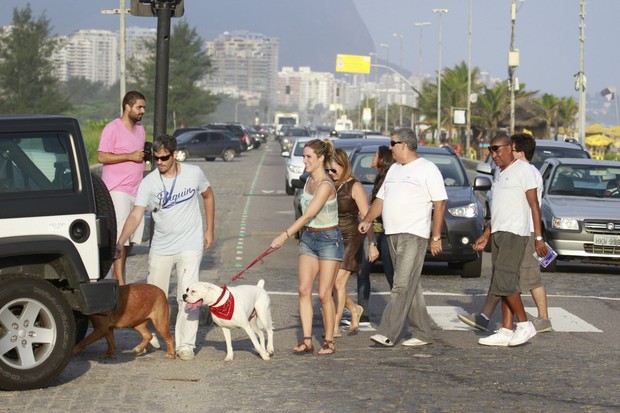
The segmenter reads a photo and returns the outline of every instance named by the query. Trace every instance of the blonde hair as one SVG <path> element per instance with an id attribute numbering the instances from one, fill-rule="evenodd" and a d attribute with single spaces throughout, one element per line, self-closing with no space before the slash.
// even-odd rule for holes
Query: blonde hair
<path id="1" fill-rule="evenodd" d="M 351 176 L 352 169 L 349 160 L 348 156 L 345 150 L 341 148 L 335 148 L 334 152 L 333 161 L 334 162 L 341 166 L 343 170 L 341 175 L 335 184 L 342 184 L 346 182 Z"/>
<path id="2" fill-rule="evenodd" d="M 334 152 L 333 143 L 328 139 L 320 140 L 322 139 L 314 139 L 307 142 L 304 147 L 307 147 L 313 150 L 318 157 L 324 156 L 324 166 L 330 165 Z"/>

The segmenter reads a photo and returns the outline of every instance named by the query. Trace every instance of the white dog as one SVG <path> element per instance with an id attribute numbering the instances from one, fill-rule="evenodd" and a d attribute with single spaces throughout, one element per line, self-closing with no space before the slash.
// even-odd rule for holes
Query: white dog
<path id="1" fill-rule="evenodd" d="M 269 360 L 274 351 L 273 336 L 273 328 L 270 307 L 270 297 L 264 289 L 264 280 L 260 279 L 256 286 L 244 285 L 233 287 L 220 287 L 211 283 L 201 282 L 191 285 L 183 296 L 186 306 L 186 310 L 196 309 L 203 305 L 209 306 L 214 323 L 222 328 L 227 347 L 227 353 L 225 361 L 233 361 L 233 355 L 230 328 L 243 328 L 250 338 L 255 348 L 263 360 Z M 266 348 L 263 329 L 267 331 L 268 338 Z M 260 339 L 260 344 L 257 338 L 257 334 Z"/>

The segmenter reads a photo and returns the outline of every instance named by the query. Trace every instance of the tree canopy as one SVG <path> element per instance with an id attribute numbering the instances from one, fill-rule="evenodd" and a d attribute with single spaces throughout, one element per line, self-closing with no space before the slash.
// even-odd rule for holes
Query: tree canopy
<path id="1" fill-rule="evenodd" d="M 213 70 L 210 60 L 202 47 L 203 41 L 194 28 L 190 28 L 186 20 L 182 20 L 173 27 L 170 39 L 169 85 L 168 96 L 168 125 L 172 125 L 173 116 L 177 126 L 198 124 L 205 121 L 207 115 L 215 110 L 219 101 L 218 97 L 200 88 L 199 84 L 205 76 Z M 131 87 L 141 91 L 147 98 L 147 106 L 154 103 L 156 63 L 156 40 L 147 42 L 147 46 L 150 51 L 149 58 L 145 61 L 129 60 L 128 69 Z"/>
<path id="2" fill-rule="evenodd" d="M 58 40 L 50 36 L 50 22 L 44 15 L 34 20 L 29 4 L 23 10 L 14 9 L 12 23 L 4 32 L 0 32 L 0 95 L 0 113 L 30 114 L 34 113 L 49 114 L 57 114 L 67 111 L 71 106 L 68 99 L 59 89 L 59 82 L 55 76 L 52 55 L 58 45 Z"/>

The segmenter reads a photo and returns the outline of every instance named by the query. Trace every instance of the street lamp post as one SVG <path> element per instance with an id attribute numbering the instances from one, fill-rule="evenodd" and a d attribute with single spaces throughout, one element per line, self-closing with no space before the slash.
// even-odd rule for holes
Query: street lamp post
<path id="1" fill-rule="evenodd" d="M 389 105 L 389 92 L 388 87 L 387 87 L 389 83 L 390 82 L 386 83 L 386 97 L 385 106 L 386 104 L 385 111 L 385 127 L 384 131 L 387 132 L 388 130 Z M 390 62 L 390 46 L 382 43 L 379 47 L 385 48 L 387 53 L 386 62 L 386 63 L 389 68 Z"/>
<path id="2" fill-rule="evenodd" d="M 120 110 L 121 116 L 123 111 L 122 101 L 126 93 L 126 17 L 128 10 L 126 7 L 126 0 L 119 0 L 119 9 L 107 9 L 101 10 L 101 14 L 119 14 L 120 18 L 119 45 L 119 54 L 120 88 Z"/>
<path id="3" fill-rule="evenodd" d="M 417 22 L 413 25 L 420 28 L 419 39 L 419 47 L 418 70 L 418 92 L 421 93 L 422 89 L 423 80 L 422 79 L 422 72 L 423 50 L 423 29 L 425 26 L 429 26 L 432 24 L 429 22 Z M 419 102 L 419 95 L 416 98 L 416 103 Z"/>
<path id="4" fill-rule="evenodd" d="M 402 82 L 399 77 L 399 85 L 398 83 L 399 89 L 399 124 L 402 128 L 403 124 L 403 120 L 402 93 L 403 95 L 402 86 Z M 393 33 L 393 36 L 400 39 L 400 51 L 399 71 L 402 75 L 403 59 L 403 34 L 399 33 Z"/>
<path id="5" fill-rule="evenodd" d="M 433 9 L 432 12 L 438 14 L 439 17 L 438 22 L 439 26 L 438 49 L 438 61 L 437 84 L 437 139 L 439 139 L 441 135 L 441 95 L 442 63 L 442 14 L 447 13 L 449 9 Z"/>
<path id="6" fill-rule="evenodd" d="M 374 73 L 375 92 L 374 97 L 374 110 L 373 114 L 374 118 L 374 129 L 372 130 L 376 131 L 377 129 L 377 105 L 379 96 L 378 93 L 378 70 L 379 69 L 375 68 Z M 371 52 L 368 54 L 372 57 L 377 58 L 377 53 Z"/>

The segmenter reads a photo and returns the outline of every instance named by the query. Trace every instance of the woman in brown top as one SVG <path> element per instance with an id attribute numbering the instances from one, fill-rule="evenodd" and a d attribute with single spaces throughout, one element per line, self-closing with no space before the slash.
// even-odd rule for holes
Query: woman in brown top
<path id="1" fill-rule="evenodd" d="M 330 167 L 329 173 L 334 181 L 337 192 L 339 227 L 342 233 L 344 241 L 344 257 L 337 275 L 334 287 L 336 314 L 334 330 L 334 337 L 341 336 L 339 327 L 345 306 L 349 309 L 351 316 L 351 323 L 348 332 L 358 331 L 360 318 L 363 312 L 363 308 L 355 303 L 348 295 L 346 291 L 346 283 L 351 273 L 359 271 L 363 252 L 362 246 L 365 236 L 358 231 L 359 220 L 367 213 L 369 206 L 367 196 L 362 185 L 351 174 L 351 166 L 346 152 L 341 148 L 336 148 Z M 371 257 L 372 261 L 378 257 Z M 374 237 L 374 233 L 369 236 Z M 373 252 L 378 255 L 377 251 Z"/>

